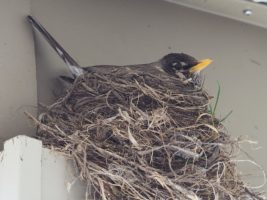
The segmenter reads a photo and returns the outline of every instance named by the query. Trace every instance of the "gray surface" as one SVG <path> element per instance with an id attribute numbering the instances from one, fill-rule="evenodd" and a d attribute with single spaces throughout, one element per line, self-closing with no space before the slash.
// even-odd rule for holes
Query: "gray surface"
<path id="1" fill-rule="evenodd" d="M 52 150 L 47 149 L 43 148 L 42 151 L 42 166 L 41 173 L 42 177 L 41 181 L 42 189 L 41 199 L 44 200 L 85 200 L 86 189 L 87 185 L 81 182 L 77 176 L 80 176 L 74 171 L 76 170 L 74 166 L 73 161 L 64 156 L 63 154 L 57 153 Z"/>
<path id="2" fill-rule="evenodd" d="M 246 145 L 246 147 L 257 162 L 267 169 L 266 149 L 267 115 L 267 95 L 266 90 L 267 78 L 267 30 L 235 21 L 156 0 L 115 0 L 111 1 L 107 0 L 49 0 L 45 1 L 35 0 L 33 4 L 33 13 L 58 40 L 78 61 L 81 65 L 110 64 L 129 64 L 151 62 L 170 52 L 183 52 L 191 54 L 200 59 L 205 58 L 211 58 L 215 61 L 206 71 L 206 86 L 212 95 L 216 95 L 217 81 L 220 82 L 222 92 L 219 104 L 218 116 L 223 116 L 232 109 L 233 113 L 226 123 L 229 133 L 234 136 L 247 135 L 251 138 L 259 141 L 260 149 L 256 150 Z M 52 102 L 51 90 L 55 87 L 55 78 L 64 68 L 64 64 L 50 48 L 46 45 L 44 41 L 37 37 L 37 56 L 39 100 L 46 103 Z M 256 177 L 254 185 L 261 184 L 261 179 Z M 251 168 L 247 164 L 246 169 Z"/>
<path id="3" fill-rule="evenodd" d="M 36 111 L 36 104 L 37 100 L 36 95 L 37 91 L 36 84 L 36 71 L 34 55 L 34 47 L 30 29 L 24 18 L 30 11 L 30 0 L 0 0 L 0 59 L 0 150 L 3 141 L 16 135 L 21 134 L 26 134 L 31 135 L 34 133 L 34 129 L 32 125 L 23 113 L 26 110 L 34 114 Z"/>

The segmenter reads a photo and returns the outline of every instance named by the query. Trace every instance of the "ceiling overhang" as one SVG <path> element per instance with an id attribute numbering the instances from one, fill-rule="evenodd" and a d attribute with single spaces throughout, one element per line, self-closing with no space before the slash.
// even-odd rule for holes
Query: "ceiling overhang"
<path id="1" fill-rule="evenodd" d="M 164 0 L 166 1 L 195 9 L 214 14 L 233 19 L 241 21 L 247 23 L 262 27 L 267 28 L 267 5 L 266 5 L 259 3 L 255 3 L 260 1 L 256 0 Z"/>

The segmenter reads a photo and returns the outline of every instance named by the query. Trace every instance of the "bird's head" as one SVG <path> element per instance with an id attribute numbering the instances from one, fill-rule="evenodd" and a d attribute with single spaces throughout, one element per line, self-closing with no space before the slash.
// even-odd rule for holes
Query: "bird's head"
<path id="1" fill-rule="evenodd" d="M 161 64 L 163 68 L 164 71 L 169 74 L 175 76 L 177 72 L 183 73 L 184 75 L 189 76 L 193 75 L 197 73 L 198 73 L 209 65 L 212 61 L 213 60 L 207 59 L 201 60 L 199 61 L 193 57 L 189 55 L 182 53 L 172 53 L 165 56 L 161 59 Z"/>

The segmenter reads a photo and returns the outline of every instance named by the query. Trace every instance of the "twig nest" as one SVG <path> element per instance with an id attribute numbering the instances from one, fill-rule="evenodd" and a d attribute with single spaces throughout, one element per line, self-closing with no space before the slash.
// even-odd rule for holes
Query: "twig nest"
<path id="1" fill-rule="evenodd" d="M 181 200 L 192 199 L 230 199 L 255 199 L 259 198 L 253 193 L 248 191 L 238 174 L 235 164 L 231 161 L 235 143 L 226 133 L 223 125 L 208 112 L 209 95 L 202 89 L 196 89 L 193 84 L 162 74 L 154 74 L 147 72 L 126 71 L 121 68 L 112 73 L 107 74 L 97 73 L 89 73 L 78 78 L 65 96 L 46 109 L 38 123 L 38 136 L 47 147 L 51 147 L 68 155 L 74 160 L 80 173 L 80 177 L 92 185 L 92 196 L 88 199 L 165 199 L 177 199 Z"/>

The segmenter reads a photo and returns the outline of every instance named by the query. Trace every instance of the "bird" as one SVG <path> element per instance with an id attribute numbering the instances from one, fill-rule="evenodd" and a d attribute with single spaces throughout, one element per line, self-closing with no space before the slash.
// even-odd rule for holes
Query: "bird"
<path id="1" fill-rule="evenodd" d="M 187 54 L 183 53 L 170 53 L 164 56 L 156 62 L 152 62 L 147 64 L 142 64 L 121 66 L 107 65 L 100 65 L 84 67 L 80 66 L 75 60 L 52 36 L 33 16 L 29 15 L 28 14 L 27 19 L 31 26 L 40 33 L 66 64 L 68 68 L 71 73 L 72 77 L 61 76 L 62 80 L 72 83 L 78 77 L 84 74 L 92 72 L 111 73 L 114 68 L 124 67 L 126 69 L 130 70 L 145 71 L 149 71 L 152 73 L 164 73 L 174 77 L 182 79 L 186 82 L 191 82 L 198 87 L 202 85 L 203 79 L 200 72 L 208 66 L 212 61 L 211 59 L 207 59 L 199 60 Z"/>

